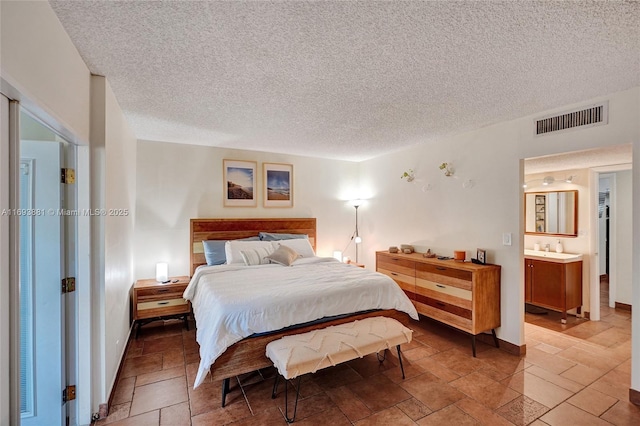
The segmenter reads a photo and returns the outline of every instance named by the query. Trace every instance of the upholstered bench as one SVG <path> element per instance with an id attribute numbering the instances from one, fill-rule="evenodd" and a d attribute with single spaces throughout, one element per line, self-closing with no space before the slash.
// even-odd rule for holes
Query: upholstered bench
<path id="1" fill-rule="evenodd" d="M 413 332 L 395 319 L 384 317 L 370 317 L 364 319 L 295 335 L 286 336 L 271 342 L 266 347 L 266 355 L 274 364 L 278 371 L 285 379 L 285 415 L 287 422 L 292 423 L 295 419 L 300 386 L 300 376 L 309 373 L 314 373 L 318 370 L 371 354 L 381 352 L 396 346 L 403 380 L 405 376 L 401 354 L 400 345 L 411 341 Z M 292 418 L 288 414 L 287 379 L 298 378 L 296 398 Z M 279 374 L 276 377 L 271 398 L 276 397 Z M 379 357 L 380 363 L 385 360 Z"/>

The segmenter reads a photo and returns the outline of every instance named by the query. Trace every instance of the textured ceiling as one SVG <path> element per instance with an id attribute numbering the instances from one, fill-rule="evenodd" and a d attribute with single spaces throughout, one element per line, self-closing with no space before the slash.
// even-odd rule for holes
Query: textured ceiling
<path id="1" fill-rule="evenodd" d="M 106 76 L 138 139 L 187 143 L 359 161 L 448 135 L 558 107 L 640 85 L 640 7 L 637 1 L 562 2 L 558 1 L 452 2 L 344 2 L 266 1 L 254 2 L 172 1 L 50 1 L 53 8 L 93 74 Z"/>

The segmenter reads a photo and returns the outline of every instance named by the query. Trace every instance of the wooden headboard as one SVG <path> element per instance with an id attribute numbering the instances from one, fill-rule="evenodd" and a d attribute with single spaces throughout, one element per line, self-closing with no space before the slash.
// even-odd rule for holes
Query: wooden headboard
<path id="1" fill-rule="evenodd" d="M 209 240 L 230 240 L 256 236 L 261 232 L 301 234 L 307 234 L 312 247 L 316 249 L 316 218 L 273 218 L 219 219 L 214 218 L 210 219 L 190 219 L 190 277 L 194 274 L 196 267 L 206 264 L 202 241 Z"/>

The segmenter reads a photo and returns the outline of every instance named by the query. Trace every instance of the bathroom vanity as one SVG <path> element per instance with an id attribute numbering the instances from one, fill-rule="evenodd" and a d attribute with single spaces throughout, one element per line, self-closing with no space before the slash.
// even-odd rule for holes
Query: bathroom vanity
<path id="1" fill-rule="evenodd" d="M 537 306 L 562 312 L 562 323 L 566 323 L 567 311 L 577 307 L 577 313 L 581 314 L 582 300 L 582 255 L 578 254 L 563 253 L 529 250 L 525 250 L 525 302 Z"/>

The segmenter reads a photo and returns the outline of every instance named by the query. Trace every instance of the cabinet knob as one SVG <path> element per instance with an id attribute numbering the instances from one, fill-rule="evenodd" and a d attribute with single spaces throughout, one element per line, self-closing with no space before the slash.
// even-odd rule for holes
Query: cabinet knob
<path id="1" fill-rule="evenodd" d="M 164 301 L 162 302 L 158 302 L 158 305 L 166 305 L 170 303 L 168 301 Z"/>
<path id="2" fill-rule="evenodd" d="M 445 289 L 443 288 L 446 288 L 446 286 L 438 284 L 436 284 L 437 287 Z"/>
<path id="3" fill-rule="evenodd" d="M 444 271 L 448 269 L 447 268 L 441 267 L 436 267 L 437 271 L 438 270 Z"/>

